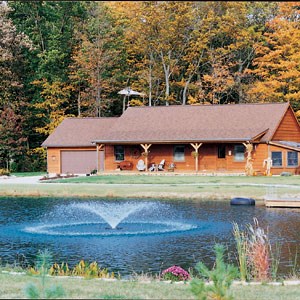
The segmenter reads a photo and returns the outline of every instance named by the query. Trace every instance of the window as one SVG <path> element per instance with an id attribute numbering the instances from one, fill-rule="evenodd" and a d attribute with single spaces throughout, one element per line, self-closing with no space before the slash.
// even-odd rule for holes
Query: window
<path id="1" fill-rule="evenodd" d="M 174 147 L 174 161 L 185 161 L 185 158 L 184 154 L 185 150 L 185 146 L 182 145 L 178 145 Z"/>
<path id="2" fill-rule="evenodd" d="M 114 146 L 114 149 L 115 161 L 124 161 L 124 146 Z"/>
<path id="3" fill-rule="evenodd" d="M 298 165 L 298 153 L 294 151 L 288 151 L 287 154 L 287 166 L 292 167 L 297 167 Z"/>
<path id="4" fill-rule="evenodd" d="M 244 150 L 245 152 L 245 147 L 242 145 L 234 145 L 234 161 L 244 161 L 245 159 Z"/>
<path id="5" fill-rule="evenodd" d="M 273 152 L 271 153 L 272 163 L 273 167 L 281 167 L 282 165 L 282 152 Z"/>
<path id="6" fill-rule="evenodd" d="M 226 146 L 224 145 L 218 145 L 218 158 L 225 158 L 226 156 Z"/>

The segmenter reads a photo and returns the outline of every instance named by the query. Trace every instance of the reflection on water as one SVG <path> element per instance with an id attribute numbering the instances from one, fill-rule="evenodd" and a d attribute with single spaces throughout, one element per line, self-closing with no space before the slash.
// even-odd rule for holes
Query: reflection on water
<path id="1" fill-rule="evenodd" d="M 199 202 L 186 200 L 178 201 L 167 201 L 132 199 L 131 203 L 142 203 L 145 208 L 125 218 L 119 225 L 122 229 L 116 230 L 116 234 L 99 234 L 97 230 L 105 232 L 105 221 L 98 215 L 86 210 L 75 210 L 71 207 L 81 207 L 83 203 L 91 205 L 109 202 L 104 199 L 96 199 L 87 201 L 82 199 L 68 199 L 2 198 L 0 216 L 0 256 L 2 264 L 15 262 L 20 256 L 32 263 L 39 249 L 50 249 L 56 262 L 68 262 L 71 266 L 83 259 L 87 261 L 96 261 L 103 267 L 108 267 L 110 271 L 119 271 L 123 275 L 128 275 L 133 273 L 150 272 L 156 273 L 165 268 L 175 264 L 180 265 L 185 268 L 193 267 L 200 260 L 212 267 L 214 260 L 213 247 L 215 243 L 222 243 L 227 247 L 229 256 L 232 260 L 236 259 L 235 243 L 232 231 L 232 222 L 236 222 L 242 229 L 256 217 L 261 227 L 268 231 L 272 245 L 278 242 L 282 244 L 280 274 L 291 272 L 291 264 L 300 241 L 300 236 L 298 232 L 300 225 L 300 209 L 266 208 L 262 206 L 245 207 L 241 206 L 230 206 L 229 201 L 213 201 Z M 116 204 L 122 200 L 109 200 Z M 147 211 L 147 205 L 152 208 Z M 132 233 L 133 227 L 136 233 Z M 85 234 L 88 230 L 91 234 Z"/>

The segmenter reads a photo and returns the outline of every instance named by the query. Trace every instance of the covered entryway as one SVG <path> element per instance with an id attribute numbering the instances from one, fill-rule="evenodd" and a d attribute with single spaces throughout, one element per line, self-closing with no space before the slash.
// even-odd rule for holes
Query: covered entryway
<path id="1" fill-rule="evenodd" d="M 66 174 L 64 173 L 79 174 L 90 174 L 91 172 L 92 171 L 97 169 L 97 152 L 94 150 L 82 150 L 78 151 L 70 150 L 62 150 L 61 153 L 61 173 Z"/>

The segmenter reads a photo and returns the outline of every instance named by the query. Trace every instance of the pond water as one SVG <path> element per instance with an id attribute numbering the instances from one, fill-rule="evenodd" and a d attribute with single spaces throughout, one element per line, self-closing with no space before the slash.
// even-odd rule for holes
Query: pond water
<path id="1" fill-rule="evenodd" d="M 197 262 L 202 261 L 211 267 L 215 258 L 213 250 L 215 243 L 221 243 L 227 247 L 229 256 L 234 262 L 236 258 L 235 242 L 232 232 L 232 222 L 236 222 L 243 230 L 246 224 L 253 223 L 253 217 L 257 218 L 261 227 L 268 231 L 272 245 L 278 242 L 282 244 L 279 274 L 286 274 L 290 272 L 298 245 L 300 245 L 300 210 L 293 209 L 266 208 L 262 206 L 230 206 L 229 200 L 223 201 L 208 201 L 198 202 L 190 200 L 174 201 L 151 199 L 110 200 L 104 199 L 67 199 L 12 198 L 1 198 L 0 223 L 0 257 L 2 265 L 8 263 L 33 264 L 38 250 L 48 249 L 56 262 L 68 262 L 71 267 L 82 259 L 89 262 L 96 261 L 102 266 L 126 276 L 135 273 L 156 273 L 170 266 L 175 264 L 187 269 L 195 266 Z"/>

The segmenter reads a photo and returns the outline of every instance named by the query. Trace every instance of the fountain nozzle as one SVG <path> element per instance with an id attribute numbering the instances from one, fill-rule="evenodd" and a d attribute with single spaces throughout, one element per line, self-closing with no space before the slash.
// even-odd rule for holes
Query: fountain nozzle
<path id="1" fill-rule="evenodd" d="M 124 228 L 120 227 L 114 227 L 116 228 L 110 227 L 105 227 L 106 230 L 121 230 Z"/>

